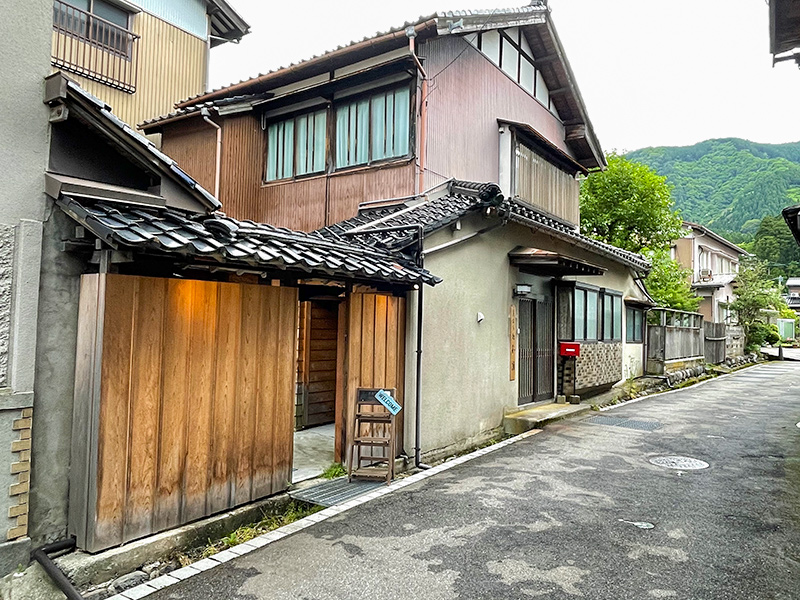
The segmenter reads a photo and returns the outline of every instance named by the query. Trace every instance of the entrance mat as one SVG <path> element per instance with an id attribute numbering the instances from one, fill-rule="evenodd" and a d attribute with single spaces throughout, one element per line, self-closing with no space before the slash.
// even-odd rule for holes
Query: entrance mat
<path id="1" fill-rule="evenodd" d="M 384 481 L 373 481 L 355 480 L 348 482 L 347 477 L 342 477 L 306 488 L 288 492 L 291 498 L 326 507 L 342 504 L 386 485 Z"/>

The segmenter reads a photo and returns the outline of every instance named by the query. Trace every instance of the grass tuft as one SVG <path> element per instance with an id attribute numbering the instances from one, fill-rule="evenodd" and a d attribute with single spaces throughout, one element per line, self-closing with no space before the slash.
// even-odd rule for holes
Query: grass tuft
<path id="1" fill-rule="evenodd" d="M 333 463 L 325 469 L 321 475 L 322 478 L 331 480 L 346 475 L 347 471 L 341 463 Z"/>

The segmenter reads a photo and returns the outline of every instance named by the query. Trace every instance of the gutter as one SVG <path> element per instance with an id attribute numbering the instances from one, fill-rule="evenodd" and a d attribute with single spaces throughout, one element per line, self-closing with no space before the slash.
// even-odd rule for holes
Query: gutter
<path id="1" fill-rule="evenodd" d="M 70 538 L 42 546 L 34 550 L 31 554 L 31 560 L 38 562 L 53 582 L 68 600 L 84 600 L 83 596 L 78 592 L 66 576 L 53 561 L 49 555 L 73 550 L 76 546 L 76 542 L 74 538 Z"/>
<path id="2" fill-rule="evenodd" d="M 414 26 L 410 26 L 404 31 L 409 40 L 409 51 L 415 62 L 418 71 L 422 79 L 420 95 L 420 110 L 419 145 L 419 173 L 418 192 L 425 189 L 426 138 L 427 132 L 427 114 L 428 92 L 428 77 L 416 53 L 415 40 L 417 34 Z"/>
<path id="3" fill-rule="evenodd" d="M 216 131 L 215 171 L 214 190 L 214 196 L 219 202 L 220 188 L 221 166 L 222 136 L 222 130 L 221 126 L 217 124 L 210 119 L 210 111 L 206 108 L 202 108 L 201 114 L 204 121 L 213 127 Z"/>

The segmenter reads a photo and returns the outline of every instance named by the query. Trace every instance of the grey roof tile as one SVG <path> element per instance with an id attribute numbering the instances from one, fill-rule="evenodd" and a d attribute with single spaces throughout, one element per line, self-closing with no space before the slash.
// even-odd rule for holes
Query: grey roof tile
<path id="1" fill-rule="evenodd" d="M 438 198 L 413 204 L 402 204 L 362 209 L 356 217 L 319 229 L 317 233 L 329 239 L 344 239 L 388 250 L 401 250 L 414 243 L 415 237 L 413 230 L 394 232 L 380 232 L 375 229 L 388 227 L 421 225 L 426 235 L 450 225 L 471 212 L 494 206 L 502 218 L 541 230 L 547 234 L 567 241 L 596 254 L 602 255 L 639 271 L 649 271 L 650 263 L 642 256 L 593 239 L 579 233 L 572 225 L 549 215 L 520 199 L 505 199 L 500 193 L 500 188 L 494 184 L 462 181 L 453 181 L 447 194 Z M 355 235 L 346 234 L 356 231 Z"/>
<path id="2" fill-rule="evenodd" d="M 219 213 L 211 215 L 184 214 L 173 209 L 137 207 L 108 202 L 91 203 L 63 195 L 57 202 L 65 212 L 97 237 L 115 246 L 144 253 L 174 254 L 205 262 L 214 261 L 232 266 L 252 266 L 266 270 L 294 270 L 319 276 L 355 278 L 361 281 L 401 283 L 408 286 L 421 283 L 432 285 L 439 283 L 441 279 L 418 267 L 402 256 L 355 242 L 327 239 L 317 234 L 309 234 L 252 222 L 241 222 Z"/>

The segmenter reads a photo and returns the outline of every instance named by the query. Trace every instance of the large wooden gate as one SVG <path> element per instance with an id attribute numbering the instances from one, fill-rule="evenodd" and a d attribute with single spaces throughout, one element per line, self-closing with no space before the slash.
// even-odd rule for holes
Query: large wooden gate
<path id="1" fill-rule="evenodd" d="M 70 498 L 70 532 L 76 535 L 81 549 L 96 551 L 213 514 L 285 489 L 291 476 L 297 313 L 297 290 L 293 288 L 115 275 L 84 275 L 81 285 Z"/>
<path id="2" fill-rule="evenodd" d="M 405 299 L 377 293 L 352 293 L 347 301 L 346 312 L 347 322 L 346 326 L 347 338 L 343 397 L 345 401 L 343 425 L 337 433 L 337 456 L 344 460 L 349 449 L 349 441 L 353 439 L 354 417 L 357 388 L 396 388 L 397 402 L 404 406 L 405 348 Z M 395 455 L 402 453 L 404 411 L 396 419 L 396 440 Z"/>

